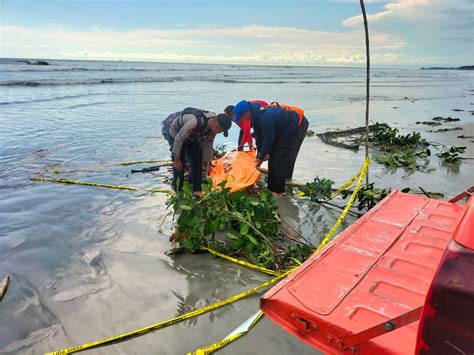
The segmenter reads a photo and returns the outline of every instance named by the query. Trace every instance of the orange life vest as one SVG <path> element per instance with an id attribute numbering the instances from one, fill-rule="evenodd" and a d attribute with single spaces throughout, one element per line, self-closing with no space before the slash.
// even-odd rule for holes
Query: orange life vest
<path id="1" fill-rule="evenodd" d="M 296 112 L 299 118 L 299 125 L 301 125 L 303 117 L 304 117 L 304 111 L 303 109 L 299 107 L 280 104 L 277 102 L 273 102 L 269 105 L 272 106 L 276 106 L 286 110 L 290 110 Z"/>

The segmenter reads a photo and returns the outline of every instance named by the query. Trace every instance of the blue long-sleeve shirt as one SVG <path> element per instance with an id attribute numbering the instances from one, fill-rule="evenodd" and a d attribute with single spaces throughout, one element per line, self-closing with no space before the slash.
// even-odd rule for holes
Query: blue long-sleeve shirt
<path id="1" fill-rule="evenodd" d="M 258 154 L 258 159 L 263 160 L 266 155 L 271 153 L 274 142 L 276 138 L 285 136 L 293 133 L 299 129 L 299 117 L 295 112 L 276 107 L 270 106 L 256 112 L 252 111 L 252 122 L 257 140 L 260 138 L 262 141 L 260 150 Z"/>

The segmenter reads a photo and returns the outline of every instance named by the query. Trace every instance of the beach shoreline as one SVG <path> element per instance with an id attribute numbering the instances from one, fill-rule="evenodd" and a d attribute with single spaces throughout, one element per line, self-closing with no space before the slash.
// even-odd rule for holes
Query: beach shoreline
<path id="1" fill-rule="evenodd" d="M 292 67 L 288 68 L 184 65 L 136 64 L 132 71 L 123 61 L 116 67 L 105 67 L 103 62 L 57 62 L 56 67 L 62 70 L 46 74 L 43 66 L 37 71 L 26 71 L 8 72 L 0 79 L 46 83 L 54 81 L 53 85 L 27 86 L 0 86 L 0 140 L 5 143 L 0 148 L 2 197 L 0 204 L 0 272 L 13 276 L 0 312 L 0 347 L 7 353 L 39 353 L 77 345 L 140 328 L 222 300 L 263 283 L 267 276 L 206 254 L 166 255 L 171 248 L 169 237 L 174 225 L 165 195 L 94 187 L 29 181 L 31 176 L 42 176 L 151 189 L 170 188 L 162 173 L 131 174 L 131 167 L 119 166 L 120 162 L 169 158 L 168 144 L 161 136 L 160 123 L 168 114 L 192 105 L 218 112 L 242 99 L 266 99 L 304 108 L 312 130 L 322 132 L 327 129 L 363 126 L 365 107 L 363 70 Z M 386 122 L 404 134 L 416 131 L 429 141 L 450 145 L 467 145 L 465 157 L 474 157 L 474 144 L 469 140 L 458 139 L 458 135 L 474 135 L 472 76 L 466 72 L 375 69 L 369 113 L 370 122 Z M 161 353 L 185 353 L 222 339 L 258 310 L 260 293 L 195 319 L 132 340 L 99 349 L 104 354 L 148 352 L 159 344 Z M 370 181 L 379 187 L 399 188 L 420 186 L 429 191 L 445 193 L 445 201 L 473 185 L 474 161 L 465 159 L 460 165 L 444 164 L 433 154 L 421 170 L 389 169 L 373 160 L 369 174 Z M 364 161 L 364 148 L 355 151 L 329 146 L 316 137 L 305 137 L 295 168 L 295 181 L 307 182 L 318 176 L 332 179 L 338 188 L 359 171 Z M 328 233 L 341 211 L 283 197 L 278 203 L 288 223 L 315 243 Z M 313 350 L 264 318 L 246 337 L 224 349 L 222 353 L 253 353 L 257 343 L 273 354 L 314 354 Z M 460 121 L 433 127 L 415 124 L 437 117 L 460 117 Z M 231 150 L 236 144 L 238 129 L 233 127 L 228 138 L 219 137 L 216 143 L 225 143 Z M 464 130 L 433 133 L 428 130 L 458 126 Z M 156 81 L 142 80 L 142 69 Z M 355 217 L 348 216 L 342 228 L 355 221 Z M 151 164 L 137 164 L 134 169 L 146 168 Z"/>

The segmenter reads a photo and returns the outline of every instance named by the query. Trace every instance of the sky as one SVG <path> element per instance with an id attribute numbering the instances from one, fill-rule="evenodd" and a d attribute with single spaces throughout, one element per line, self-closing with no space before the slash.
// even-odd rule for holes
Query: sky
<path id="1" fill-rule="evenodd" d="M 0 0 L 0 57 L 17 58 L 115 60 L 255 64 L 365 66 L 365 37 L 359 0 L 274 0 L 270 1 L 248 0 L 231 1 L 226 0 Z M 474 64 L 474 0 L 365 0 L 365 6 L 368 18 L 371 64 L 381 66 L 457 66 Z"/>

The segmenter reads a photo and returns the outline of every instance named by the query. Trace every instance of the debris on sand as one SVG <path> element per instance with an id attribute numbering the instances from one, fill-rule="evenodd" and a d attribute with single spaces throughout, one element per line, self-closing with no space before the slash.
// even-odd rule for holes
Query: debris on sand
<path id="1" fill-rule="evenodd" d="M 0 301 L 2 300 L 5 293 L 7 289 L 10 282 L 10 276 L 6 275 L 3 279 L 0 285 Z"/>
<path id="2" fill-rule="evenodd" d="M 437 116 L 432 119 L 433 121 L 444 122 L 453 122 L 460 121 L 460 119 L 459 118 L 455 118 L 449 117 L 444 118 L 440 116 Z"/>
<path id="3" fill-rule="evenodd" d="M 420 124 L 431 126 L 438 126 L 443 124 L 439 122 L 427 121 L 417 121 L 416 123 L 417 125 Z"/>
<path id="4" fill-rule="evenodd" d="M 429 130 L 428 132 L 432 133 L 436 133 L 443 132 L 459 130 L 463 130 L 463 128 L 461 127 L 455 127 L 451 128 L 445 128 L 434 130 Z"/>

